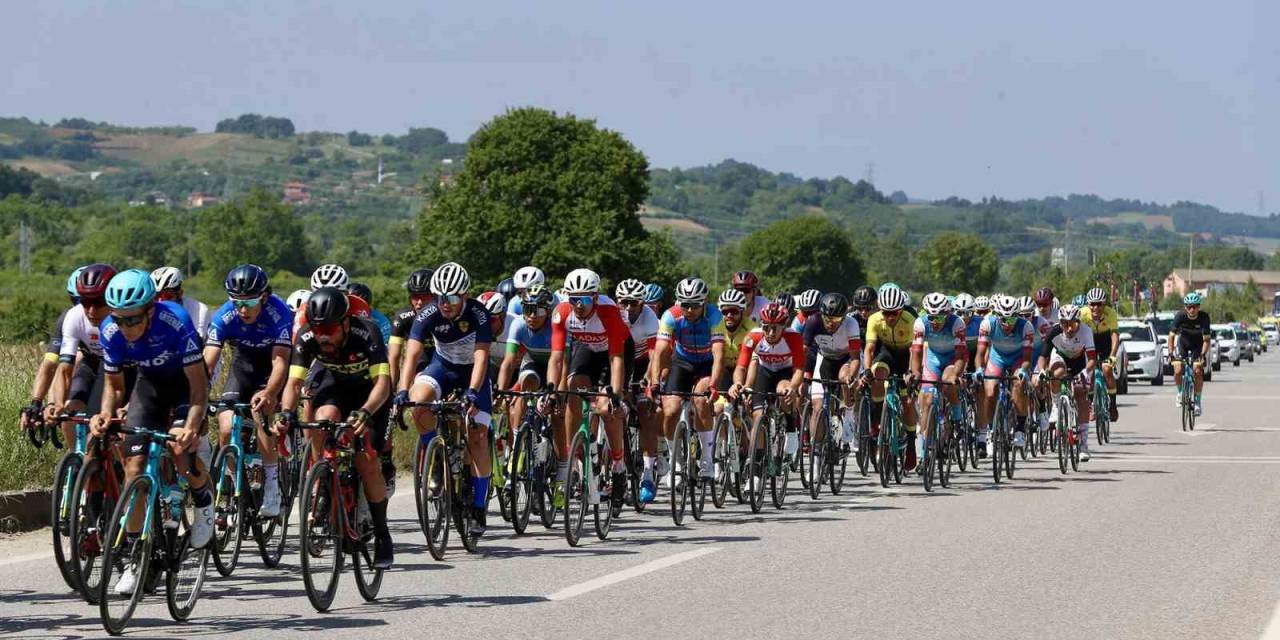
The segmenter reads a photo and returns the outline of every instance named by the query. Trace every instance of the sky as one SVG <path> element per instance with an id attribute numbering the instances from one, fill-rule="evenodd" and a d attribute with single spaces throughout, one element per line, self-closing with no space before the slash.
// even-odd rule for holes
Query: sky
<path id="1" fill-rule="evenodd" d="M 871 165 L 877 187 L 919 198 L 1039 197 L 1083 192 L 1161 202 L 1192 200 L 1248 213 L 1280 209 L 1280 39 L 1265 25 L 1280 25 L 1280 2 L 1250 2 L 839 2 L 429 2 L 424 0 L 217 2 L 74 2 L 0 3 L 0 21 L 8 25 L 0 49 L 0 114 L 48 120 L 74 116 L 133 125 L 184 124 L 210 131 L 218 120 L 247 112 L 290 117 L 299 130 L 402 132 L 413 126 L 435 126 L 459 141 L 506 108 L 533 105 L 594 119 L 630 139 L 658 167 L 705 165 L 731 158 L 806 177 L 864 177 Z"/>

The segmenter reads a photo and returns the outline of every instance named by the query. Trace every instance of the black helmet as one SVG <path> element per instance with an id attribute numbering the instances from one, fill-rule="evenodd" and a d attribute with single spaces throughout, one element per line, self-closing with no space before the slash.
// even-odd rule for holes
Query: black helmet
<path id="1" fill-rule="evenodd" d="M 790 293 L 782 292 L 775 295 L 773 302 L 784 308 L 789 313 L 794 313 L 795 309 L 795 298 Z"/>
<path id="2" fill-rule="evenodd" d="M 842 316 L 846 314 L 849 306 L 847 300 L 843 294 L 836 292 L 831 292 L 822 296 L 819 302 L 820 313 L 825 316 Z"/>
<path id="3" fill-rule="evenodd" d="M 422 268 L 411 273 L 405 284 L 406 288 L 411 295 L 417 295 L 430 294 L 430 283 L 435 269 L 427 268 Z"/>
<path id="4" fill-rule="evenodd" d="M 877 293 L 875 289 L 867 285 L 863 285 L 854 291 L 852 301 L 852 305 L 856 308 L 863 308 L 874 309 L 877 304 Z"/>
<path id="5" fill-rule="evenodd" d="M 371 306 L 373 304 L 371 288 L 367 284 L 360 282 L 350 282 L 348 293 L 361 299 Z"/>
<path id="6" fill-rule="evenodd" d="M 347 317 L 349 310 L 349 302 L 346 294 L 335 287 L 322 287 L 312 292 L 307 302 L 307 320 L 310 325 L 332 325 L 340 323 Z"/>
<path id="7" fill-rule="evenodd" d="M 267 291 L 269 284 L 268 276 L 262 268 L 253 264 L 242 264 L 231 269 L 227 275 L 224 285 L 228 296 L 236 298 L 250 298 L 262 295 Z"/>
<path id="8" fill-rule="evenodd" d="M 522 309 L 539 308 L 549 309 L 553 306 L 554 300 L 551 293 L 544 284 L 535 284 L 527 288 L 521 296 Z"/>
<path id="9" fill-rule="evenodd" d="M 496 288 L 496 292 L 502 295 L 506 300 L 514 299 L 517 294 L 514 282 L 511 278 L 506 278 L 499 282 Z"/>

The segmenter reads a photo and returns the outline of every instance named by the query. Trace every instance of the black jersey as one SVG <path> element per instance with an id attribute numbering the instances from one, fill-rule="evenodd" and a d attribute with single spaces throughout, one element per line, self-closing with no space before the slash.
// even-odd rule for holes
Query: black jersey
<path id="1" fill-rule="evenodd" d="M 381 375 L 390 375 L 386 346 L 377 325 L 370 319 L 352 316 L 345 343 L 333 354 L 326 356 L 309 324 L 305 324 L 300 328 L 294 341 L 290 366 L 290 378 L 302 379 L 306 377 L 310 363 L 317 363 L 337 379 L 351 382 L 372 380 Z"/>

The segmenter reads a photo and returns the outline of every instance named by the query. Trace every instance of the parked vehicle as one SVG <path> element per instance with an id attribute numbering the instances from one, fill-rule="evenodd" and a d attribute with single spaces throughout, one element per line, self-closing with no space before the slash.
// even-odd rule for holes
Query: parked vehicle
<path id="1" fill-rule="evenodd" d="M 1237 332 L 1236 328 L 1226 324 L 1214 324 L 1211 328 L 1218 341 L 1218 350 L 1221 355 L 1222 360 L 1231 362 L 1233 366 L 1238 367 L 1243 357 L 1243 352 L 1247 342 L 1245 337 Z"/>
<path id="2" fill-rule="evenodd" d="M 1119 321 L 1120 338 L 1127 355 L 1126 379 L 1131 380 L 1148 381 L 1155 386 L 1164 385 L 1164 377 L 1162 351 L 1152 321 L 1135 318 L 1124 318 Z"/>

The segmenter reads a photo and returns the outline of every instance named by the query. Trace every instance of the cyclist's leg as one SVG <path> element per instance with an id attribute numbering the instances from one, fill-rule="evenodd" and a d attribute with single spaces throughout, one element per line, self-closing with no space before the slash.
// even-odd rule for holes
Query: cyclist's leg
<path id="1" fill-rule="evenodd" d="M 482 383 L 475 406 L 476 411 L 467 434 L 467 444 L 473 481 L 473 507 L 483 509 L 487 504 L 488 486 L 492 471 L 489 444 L 489 434 L 491 422 L 492 403 L 491 398 L 491 382 L 486 378 Z M 470 376 L 469 370 L 465 375 Z"/>
<path id="2" fill-rule="evenodd" d="M 694 402 L 696 429 L 702 448 L 702 470 L 704 475 L 710 476 L 713 458 L 715 433 L 713 429 L 714 423 L 712 416 L 712 406 L 709 398 L 696 398 Z M 700 377 L 694 387 L 694 392 L 703 393 L 710 390 L 710 375 L 706 377 Z M 706 371 L 709 375 L 710 364 L 706 366 Z"/>

